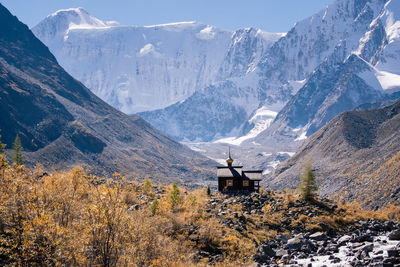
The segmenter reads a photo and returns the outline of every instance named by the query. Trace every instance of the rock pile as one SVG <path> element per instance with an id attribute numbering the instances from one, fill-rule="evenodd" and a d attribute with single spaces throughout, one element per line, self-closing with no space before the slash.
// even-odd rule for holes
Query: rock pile
<path id="1" fill-rule="evenodd" d="M 392 266 L 400 266 L 400 227 L 399 223 L 371 219 L 360 221 L 354 221 L 342 227 L 335 228 L 323 222 L 318 221 L 318 216 L 344 216 L 349 213 L 326 199 L 311 204 L 298 199 L 288 200 L 271 192 L 264 194 L 256 194 L 223 196 L 218 195 L 207 201 L 206 211 L 228 227 L 235 230 L 244 235 L 252 234 L 255 229 L 268 231 L 272 230 L 277 232 L 276 238 L 257 245 L 257 254 L 252 256 L 258 266 Z M 298 222 L 302 217 L 310 221 L 315 221 L 315 229 Z M 278 222 L 268 219 L 276 214 L 280 216 Z M 265 214 L 265 206 L 268 206 L 269 214 Z"/>
<path id="2" fill-rule="evenodd" d="M 284 235 L 279 235 L 274 239 L 262 244 L 258 249 L 259 253 L 254 256 L 254 260 L 262 266 L 280 266 L 284 264 L 287 266 L 390 266 L 400 266 L 400 226 L 398 223 L 369 220 L 369 221 L 359 221 L 359 227 L 353 226 L 347 232 L 326 234 L 321 232 L 312 233 L 308 232 L 297 234 L 291 237 Z"/>

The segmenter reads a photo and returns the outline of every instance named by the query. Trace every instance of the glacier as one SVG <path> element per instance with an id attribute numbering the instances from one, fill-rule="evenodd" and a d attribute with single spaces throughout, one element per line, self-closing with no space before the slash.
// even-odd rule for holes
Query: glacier
<path id="1" fill-rule="evenodd" d="M 197 22 L 183 22 L 149 26 L 129 26 L 121 25 L 116 22 L 105 22 L 92 16 L 82 8 L 72 8 L 58 11 L 48 16 L 32 29 L 35 35 L 46 44 L 62 66 L 76 78 L 82 82 L 98 96 L 124 113 L 133 114 L 140 112 L 161 109 L 186 99 L 195 92 L 204 88 L 221 79 L 227 71 L 220 69 L 235 33 Z M 267 46 L 277 40 L 281 35 L 256 31 L 262 43 L 257 45 Z"/>

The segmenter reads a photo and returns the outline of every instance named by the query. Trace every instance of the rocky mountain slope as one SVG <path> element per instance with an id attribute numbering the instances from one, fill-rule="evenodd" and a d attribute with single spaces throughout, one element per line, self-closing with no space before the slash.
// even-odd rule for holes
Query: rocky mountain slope
<path id="1" fill-rule="evenodd" d="M 399 24 L 396 19 L 399 7 L 399 3 L 395 1 L 382 1 L 378 0 L 362 1 L 353 1 L 337 1 L 326 9 L 323 17 L 313 16 L 313 24 L 324 24 L 329 25 L 328 36 L 336 36 L 335 27 L 343 30 L 341 39 L 334 40 L 331 52 L 326 57 L 315 69 L 307 79 L 306 83 L 278 114 L 275 120 L 273 130 L 278 129 L 284 133 L 296 137 L 300 135 L 309 136 L 343 111 L 354 109 L 361 104 L 375 102 L 400 89 L 400 81 L 399 70 L 392 65 L 397 58 L 396 51 L 390 64 L 387 60 L 385 54 L 394 49 L 398 40 L 399 29 L 395 25 Z M 391 64 L 392 67 L 383 67 Z"/>
<path id="2" fill-rule="evenodd" d="M 9 149 L 17 133 L 20 137 L 26 152 L 25 157 L 29 166 L 40 162 L 47 168 L 65 168 L 78 164 L 89 167 L 93 172 L 110 174 L 120 172 L 128 177 L 143 178 L 148 176 L 162 182 L 178 181 L 182 183 L 194 181 L 194 185 L 210 178 L 213 174 L 208 167 L 215 164 L 156 130 L 138 116 L 130 117 L 113 108 L 98 98 L 82 84 L 73 78 L 59 66 L 55 58 L 44 44 L 39 41 L 27 27 L 10 14 L 5 7 L 0 6 L 0 19 L 2 27 L 0 31 L 0 108 L 1 112 L 0 125 L 3 140 Z"/>
<path id="3" fill-rule="evenodd" d="M 397 194 L 399 176 L 397 171 L 391 171 L 392 165 L 396 165 L 397 159 L 393 158 L 400 150 L 399 134 L 400 130 L 400 100 L 394 104 L 385 108 L 362 111 L 354 111 L 346 112 L 338 116 L 304 142 L 295 155 L 277 168 L 274 179 L 268 182 L 274 187 L 293 187 L 297 185 L 305 162 L 310 159 L 317 174 L 317 180 L 320 195 L 342 195 L 345 199 L 360 200 L 362 204 L 372 206 L 398 202 L 399 198 Z M 390 185 L 391 189 L 386 191 L 386 185 Z M 365 196 L 366 192 L 370 191 L 371 195 Z"/>

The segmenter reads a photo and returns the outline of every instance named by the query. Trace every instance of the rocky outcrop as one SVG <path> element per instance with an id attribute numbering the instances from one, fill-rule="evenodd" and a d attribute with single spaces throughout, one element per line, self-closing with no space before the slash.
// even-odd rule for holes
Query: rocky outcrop
<path id="1" fill-rule="evenodd" d="M 310 232 L 301 233 L 291 237 L 287 236 L 279 236 L 272 240 L 260 245 L 258 249 L 259 253 L 254 256 L 255 261 L 262 266 L 279 266 L 283 264 L 286 266 L 342 266 L 393 266 L 400 263 L 400 242 L 397 234 L 400 226 L 398 223 L 370 220 L 368 221 L 360 221 L 358 227 L 351 227 L 348 231 L 337 233 L 325 234 L 321 232 L 314 233 Z"/>

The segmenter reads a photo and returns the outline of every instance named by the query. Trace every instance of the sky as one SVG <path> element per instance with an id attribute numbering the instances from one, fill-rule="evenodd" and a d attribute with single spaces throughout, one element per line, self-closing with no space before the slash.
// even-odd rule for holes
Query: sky
<path id="1" fill-rule="evenodd" d="M 31 28 L 48 15 L 60 9 L 75 7 L 83 7 L 93 16 L 103 20 L 114 20 L 126 25 L 142 26 L 184 21 L 196 21 L 211 25 L 228 30 L 235 30 L 241 28 L 254 27 L 271 32 L 288 32 L 295 23 L 312 15 L 325 7 L 335 0 L 140 0 L 25 0 L 0 0 L 0 2 L 22 21 Z"/>

